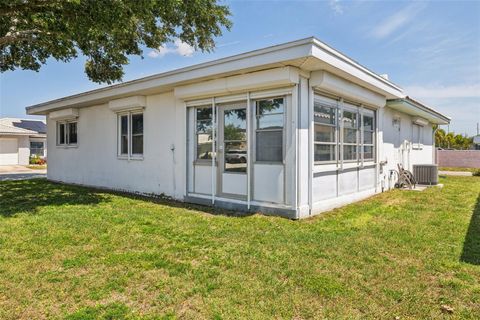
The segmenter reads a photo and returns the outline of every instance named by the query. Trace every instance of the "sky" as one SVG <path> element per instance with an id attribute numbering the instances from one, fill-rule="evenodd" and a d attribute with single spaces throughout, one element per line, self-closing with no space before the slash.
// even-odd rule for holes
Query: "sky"
<path id="1" fill-rule="evenodd" d="M 129 65 L 125 67 L 124 81 L 138 78 L 273 45 L 308 37 L 314 36 L 379 74 L 388 74 L 391 81 L 402 87 L 407 94 L 452 118 L 449 130 L 461 134 L 475 135 L 480 117 L 480 1 L 346 1 L 338 0 L 316 1 L 241 1 L 225 1 L 232 11 L 233 28 L 216 39 L 216 50 L 210 53 L 197 52 L 190 46 L 178 40 L 154 50 L 145 47 L 144 58 L 131 57 Z M 25 107 L 30 105 L 105 86 L 90 82 L 84 72 L 85 59 L 81 57 L 68 63 L 49 60 L 38 72 L 21 70 L 9 71 L 0 75 L 0 117 L 25 117 Z"/>

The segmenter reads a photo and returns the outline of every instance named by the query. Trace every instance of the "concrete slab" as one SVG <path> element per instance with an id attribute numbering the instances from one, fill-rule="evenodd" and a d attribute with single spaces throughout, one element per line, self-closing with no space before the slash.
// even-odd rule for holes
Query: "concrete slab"
<path id="1" fill-rule="evenodd" d="M 36 178 L 46 178 L 47 169 L 32 169 L 25 166 L 17 165 L 8 165 L 6 166 L 0 166 L 0 181 L 15 180 L 20 180 Z"/>
<path id="2" fill-rule="evenodd" d="M 439 171 L 439 175 L 443 175 L 460 176 L 472 176 L 472 172 L 460 171 Z"/>
<path id="3" fill-rule="evenodd" d="M 7 181 L 20 180 L 24 180 L 38 178 L 46 178 L 46 173 L 8 173 L 6 174 L 0 174 L 0 181 Z"/>

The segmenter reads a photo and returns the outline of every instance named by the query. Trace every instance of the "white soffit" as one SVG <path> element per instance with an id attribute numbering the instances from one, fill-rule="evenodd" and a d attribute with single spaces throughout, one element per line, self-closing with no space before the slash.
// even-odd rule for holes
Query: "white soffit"
<path id="1" fill-rule="evenodd" d="M 394 100 L 390 100 L 387 102 L 387 106 L 395 110 L 414 116 L 425 119 L 429 122 L 436 124 L 447 124 L 450 122 L 449 118 L 438 113 L 421 107 L 413 104 L 408 101 L 404 99 L 396 99 Z"/>
<path id="2" fill-rule="evenodd" d="M 343 79 L 325 71 L 316 71 L 311 73 L 310 83 L 312 87 L 349 99 L 369 105 L 377 107 L 384 107 L 386 103 L 386 97 Z"/>
<path id="3" fill-rule="evenodd" d="M 240 75 L 222 78 L 193 84 L 184 86 L 175 87 L 174 92 L 175 96 L 182 99 L 190 99 L 195 97 L 220 95 L 242 91 L 255 90 L 262 88 L 275 87 L 291 85 L 298 83 L 299 79 L 299 73 L 297 68 L 289 67 L 283 67 Z"/>
<path id="4" fill-rule="evenodd" d="M 108 106 L 109 104 L 109 109 L 115 112 L 118 112 L 131 109 L 135 109 L 142 108 L 146 107 L 146 97 L 144 96 L 133 96 L 125 98 L 119 99 L 109 101 Z"/>
<path id="5" fill-rule="evenodd" d="M 49 113 L 49 119 L 52 120 L 56 121 L 63 120 L 73 120 L 79 117 L 79 113 L 77 108 L 66 108 L 68 109 L 57 110 L 59 111 L 54 111 Z"/>

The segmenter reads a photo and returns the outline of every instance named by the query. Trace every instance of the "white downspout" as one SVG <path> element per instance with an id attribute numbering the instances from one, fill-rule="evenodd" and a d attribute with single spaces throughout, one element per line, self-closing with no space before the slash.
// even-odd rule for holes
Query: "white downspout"
<path id="1" fill-rule="evenodd" d="M 314 136 L 313 124 L 314 108 L 314 96 L 313 89 L 310 85 L 309 79 L 307 79 L 308 101 L 308 112 L 309 112 L 308 116 L 309 126 L 308 124 L 309 132 L 308 130 L 309 136 L 308 143 L 309 165 L 308 169 L 309 169 L 308 175 L 309 179 L 308 184 L 308 196 L 309 210 L 309 214 L 312 215 L 313 209 L 313 184 L 314 150 L 313 142 Z"/>
<path id="2" fill-rule="evenodd" d="M 251 145 L 250 141 L 252 136 L 251 133 L 251 117 L 250 96 L 250 92 L 247 92 L 247 106 L 246 115 L 247 121 L 246 119 L 247 135 L 247 209 L 250 210 L 251 194 L 251 171 L 252 167 L 251 162 Z"/>
<path id="3" fill-rule="evenodd" d="M 216 134 L 215 130 L 216 126 L 216 114 L 215 99 L 213 96 L 212 101 L 212 161 L 211 182 L 211 197 L 212 205 L 214 205 L 215 201 L 215 178 L 216 174 L 215 167 L 216 156 L 215 149 L 216 147 L 215 142 Z"/>

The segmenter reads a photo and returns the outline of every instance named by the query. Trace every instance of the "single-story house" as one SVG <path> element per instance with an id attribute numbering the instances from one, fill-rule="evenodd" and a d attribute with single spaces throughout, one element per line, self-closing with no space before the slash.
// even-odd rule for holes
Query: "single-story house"
<path id="1" fill-rule="evenodd" d="M 46 137 L 47 128 L 44 120 L 21 119 L 13 118 L 0 118 L 0 165 L 29 165 L 29 156 L 34 155 L 44 158 L 47 156 Z"/>
<path id="2" fill-rule="evenodd" d="M 233 56 L 90 91 L 27 107 L 27 114 L 47 116 L 49 165 L 48 180 L 151 194 L 163 194 L 183 201 L 285 216 L 294 219 L 307 217 L 329 209 L 359 200 L 393 187 L 395 178 L 391 172 L 399 163 L 410 170 L 413 164 L 432 164 L 434 160 L 434 125 L 450 123 L 448 117 L 407 96 L 398 85 L 375 73 L 338 51 L 312 37 Z"/>

